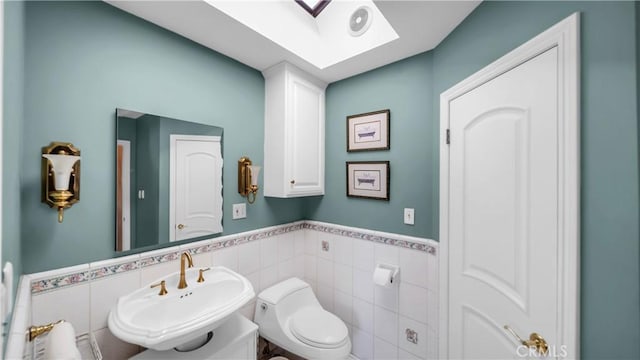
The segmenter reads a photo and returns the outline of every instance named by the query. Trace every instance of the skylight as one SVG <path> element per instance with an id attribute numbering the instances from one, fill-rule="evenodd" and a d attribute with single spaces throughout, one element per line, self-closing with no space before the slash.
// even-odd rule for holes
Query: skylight
<path id="1" fill-rule="evenodd" d="M 330 6 L 325 6 L 322 15 L 315 18 L 300 10 L 301 2 L 285 0 L 204 0 L 210 5 L 285 49 L 295 56 L 300 58 L 319 69 L 323 69 L 342 62 L 355 56 L 398 39 L 398 35 L 372 0 L 332 0 Z M 367 18 L 371 24 L 368 30 L 358 36 L 350 35 L 350 17 L 363 7 L 371 11 Z M 313 4 L 318 4 L 322 2 L 317 0 L 303 0 Z"/>
<path id="2" fill-rule="evenodd" d="M 297 3 L 314 17 L 317 17 L 328 4 L 332 0 L 293 0 Z"/>

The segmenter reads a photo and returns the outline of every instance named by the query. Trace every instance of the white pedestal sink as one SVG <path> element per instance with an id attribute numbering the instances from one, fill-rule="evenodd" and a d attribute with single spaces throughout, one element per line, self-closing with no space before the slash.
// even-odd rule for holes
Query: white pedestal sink
<path id="1" fill-rule="evenodd" d="M 255 295 L 252 285 L 246 278 L 225 267 L 219 266 L 205 272 L 205 281 L 197 283 L 198 269 L 192 268 L 185 272 L 188 288 L 178 290 L 179 272 L 174 273 L 120 298 L 109 314 L 108 327 L 114 335 L 124 341 L 155 350 L 168 350 L 207 333 L 219 326 L 230 316 L 251 300 Z M 158 296 L 159 288 L 150 288 L 151 284 L 158 283 L 164 279 L 169 294 Z"/>

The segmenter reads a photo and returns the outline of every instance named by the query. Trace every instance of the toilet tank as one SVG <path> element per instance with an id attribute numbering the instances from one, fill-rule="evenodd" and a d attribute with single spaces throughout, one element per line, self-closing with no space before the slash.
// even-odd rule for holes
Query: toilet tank
<path id="1" fill-rule="evenodd" d="M 258 294 L 258 298 L 256 303 L 255 320 L 258 324 L 266 317 L 273 321 L 272 316 L 281 320 L 289 316 L 300 308 L 308 306 L 317 306 L 321 307 L 309 284 L 299 279 L 294 277 L 279 283 L 264 290 Z"/>

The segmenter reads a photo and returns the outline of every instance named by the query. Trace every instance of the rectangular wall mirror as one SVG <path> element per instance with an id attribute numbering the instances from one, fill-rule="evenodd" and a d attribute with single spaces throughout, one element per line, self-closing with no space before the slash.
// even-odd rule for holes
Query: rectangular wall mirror
<path id="1" fill-rule="evenodd" d="M 122 109 L 116 109 L 116 212 L 115 216 L 116 230 L 115 248 L 117 252 L 143 248 L 156 247 L 175 241 L 204 238 L 222 232 L 223 197 L 222 192 L 222 171 L 223 165 L 222 148 L 223 128 Z"/>

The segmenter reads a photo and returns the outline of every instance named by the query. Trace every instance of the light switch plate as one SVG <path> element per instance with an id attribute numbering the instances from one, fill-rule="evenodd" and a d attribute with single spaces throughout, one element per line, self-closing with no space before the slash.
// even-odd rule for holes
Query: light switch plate
<path id="1" fill-rule="evenodd" d="M 404 224 L 413 225 L 414 225 L 414 209 L 412 208 L 404 208 Z"/>
<path id="2" fill-rule="evenodd" d="M 240 203 L 236 204 L 233 204 L 233 219 L 239 219 L 246 218 L 246 203 Z"/>

